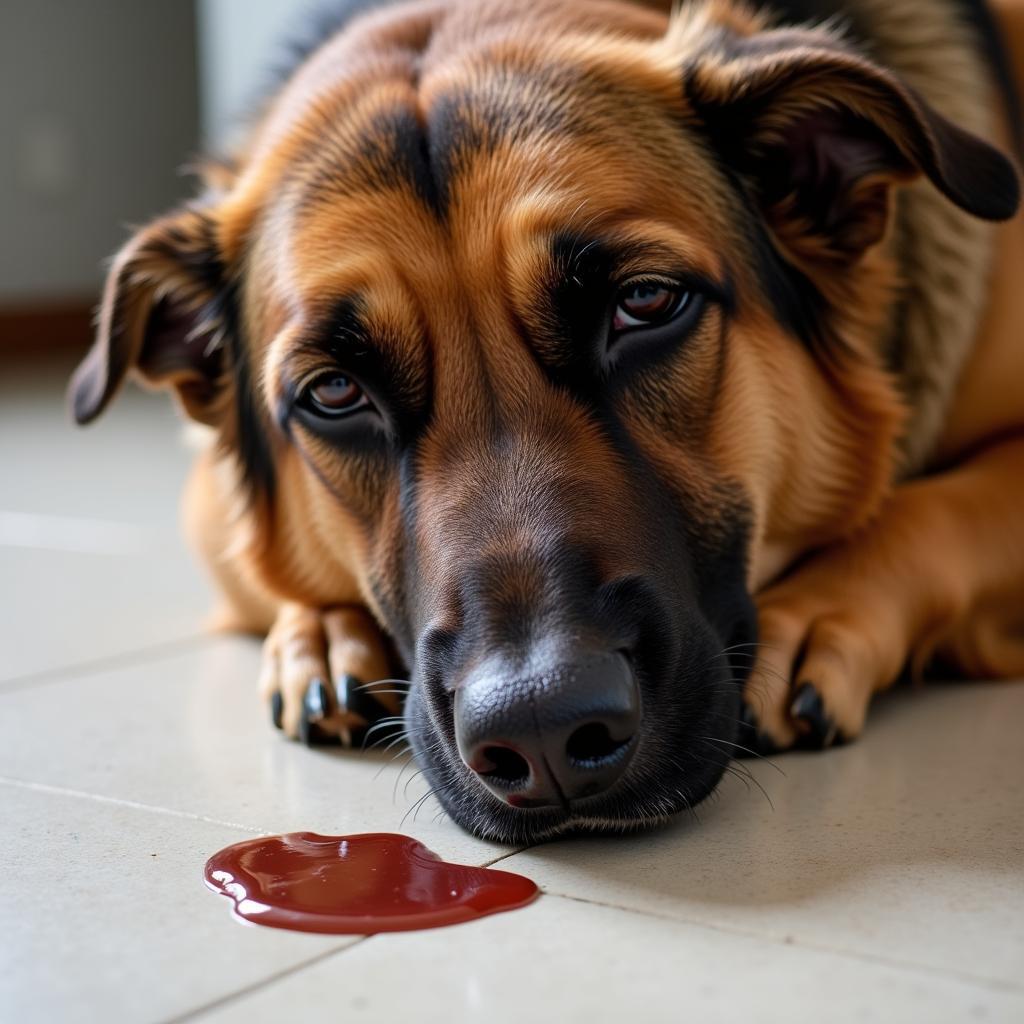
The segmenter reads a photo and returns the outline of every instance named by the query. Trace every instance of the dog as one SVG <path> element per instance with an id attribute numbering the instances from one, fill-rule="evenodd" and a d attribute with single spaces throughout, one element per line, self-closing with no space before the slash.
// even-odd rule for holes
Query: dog
<path id="1" fill-rule="evenodd" d="M 479 836 L 522 843 L 578 830 L 623 831 L 661 821 L 709 795 L 736 754 L 847 743 L 862 732 L 871 696 L 906 672 L 938 667 L 974 678 L 1024 675 L 1024 227 L 1018 209 L 1019 106 L 993 14 L 974 0 L 853 0 L 829 3 L 686 0 L 677 6 L 621 0 L 418 0 L 347 6 L 276 91 L 235 156 L 205 166 L 199 196 L 141 229 L 112 261 L 94 343 L 69 386 L 79 424 L 99 416 L 126 375 L 170 392 L 210 437 L 186 489 L 186 529 L 224 594 L 221 626 L 267 633 L 261 691 L 275 722 L 290 738 L 355 745 L 398 728 L 449 816 Z M 1007 5 L 1000 15 L 1019 31 L 1024 13 Z"/>

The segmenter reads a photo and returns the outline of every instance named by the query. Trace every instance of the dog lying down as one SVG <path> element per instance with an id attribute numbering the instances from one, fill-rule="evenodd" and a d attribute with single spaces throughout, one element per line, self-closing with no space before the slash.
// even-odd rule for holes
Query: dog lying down
<path id="1" fill-rule="evenodd" d="M 521 842 L 579 829 L 623 830 L 659 820 L 708 796 L 736 751 L 829 746 L 860 734 L 871 697 L 904 671 L 937 663 L 970 677 L 1024 674 L 1024 239 L 1012 153 L 1016 101 L 992 16 L 968 0 L 856 0 L 835 4 L 780 1 L 769 12 L 731 0 L 685 0 L 677 10 L 619 0 L 416 0 L 349 6 L 298 63 L 231 160 L 206 166 L 201 195 L 140 230 L 115 258 L 103 298 L 96 342 L 70 384 L 75 418 L 85 424 L 103 411 L 126 374 L 173 391 L 187 416 L 211 428 L 186 494 L 187 529 L 224 593 L 223 625 L 267 632 L 262 690 L 277 725 L 295 739 L 356 744 L 395 717 L 448 814 L 478 835 Z"/>

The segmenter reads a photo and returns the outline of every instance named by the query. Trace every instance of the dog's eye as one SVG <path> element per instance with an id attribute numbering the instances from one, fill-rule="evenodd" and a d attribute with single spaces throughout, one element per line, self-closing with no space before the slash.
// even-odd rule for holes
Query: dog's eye
<path id="1" fill-rule="evenodd" d="M 634 280 L 626 284 L 619 293 L 613 320 L 613 330 L 617 332 L 627 331 L 632 328 L 654 326 L 668 322 L 687 308 L 691 299 L 691 293 L 678 286 L 655 280 Z"/>
<path id="2" fill-rule="evenodd" d="M 300 396 L 300 403 L 310 411 L 324 417 L 335 418 L 349 415 L 369 405 L 369 400 L 360 386 L 352 379 L 340 373 L 335 372 L 325 374 L 315 379 L 305 387 Z"/>

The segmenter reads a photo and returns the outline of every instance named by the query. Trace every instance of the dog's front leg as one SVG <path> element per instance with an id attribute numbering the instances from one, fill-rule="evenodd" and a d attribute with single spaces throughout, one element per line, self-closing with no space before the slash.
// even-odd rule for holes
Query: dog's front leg
<path id="1" fill-rule="evenodd" d="M 389 680 L 388 645 L 371 615 L 361 606 L 347 606 L 319 609 L 288 603 L 283 605 L 265 642 L 260 689 L 269 706 L 274 723 L 288 735 L 309 744 L 340 741 L 345 746 L 361 746 L 370 727 L 400 713 L 401 701 L 393 682 Z"/>
<path id="2" fill-rule="evenodd" d="M 804 745 L 825 746 L 860 734 L 872 694 L 892 684 L 908 661 L 919 665 L 936 652 L 965 674 L 990 677 L 1024 675 L 1024 439 L 1018 437 L 993 446 L 953 470 L 899 487 L 878 519 L 861 534 L 817 554 L 758 598 L 761 647 L 746 690 L 747 716 L 757 732 L 747 740 L 761 749 Z"/>

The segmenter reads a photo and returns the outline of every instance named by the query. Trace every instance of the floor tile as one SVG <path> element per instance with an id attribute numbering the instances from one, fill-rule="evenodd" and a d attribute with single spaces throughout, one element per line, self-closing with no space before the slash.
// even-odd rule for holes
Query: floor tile
<path id="1" fill-rule="evenodd" d="M 193 456 L 184 440 L 184 426 L 167 395 L 142 391 L 128 383 L 101 418 L 84 429 L 71 422 L 63 390 L 74 363 L 62 356 L 56 365 L 44 367 L 5 367 L 0 377 L 0 509 L 151 526 L 177 527 L 179 494 Z"/>
<path id="2" fill-rule="evenodd" d="M 546 897 L 522 910 L 442 931 L 377 936 L 266 988 L 224 1005 L 206 1018 L 219 1024 L 289 1021 L 363 1021 L 512 1024 L 538 1020 L 580 1024 L 610 1021 L 661 1022 L 751 1022 L 789 1024 L 795 1021 L 861 1022 L 924 1021 L 934 1024 L 972 1020 L 1015 1023 L 1024 1011 L 1024 996 L 951 979 L 929 972 L 914 972 L 885 965 L 553 897 Z"/>
<path id="3" fill-rule="evenodd" d="M 120 555 L 0 547 L 0 638 L 0 693 L 4 683 L 201 634 L 212 603 L 211 591 L 175 534 L 170 533 L 162 550 L 146 549 Z"/>
<path id="4" fill-rule="evenodd" d="M 168 398 L 127 387 L 102 420 L 85 431 L 73 426 L 64 406 L 63 387 L 71 367 L 7 368 L 0 379 L 0 630 L 0 686 L 5 682 L 197 634 L 212 602 L 202 573 L 186 551 L 178 527 L 180 493 L 192 455 L 183 440 L 183 428 Z"/>
<path id="5" fill-rule="evenodd" d="M 208 891 L 202 881 L 202 866 L 210 853 L 250 834 L 218 826 L 89 800 L 0 785 L 4 863 L 0 876 L 0 905 L 5 923 L 0 948 L 0 1021 L 32 1024 L 114 1021 L 149 1022 L 180 1014 L 356 940 L 349 937 L 324 937 L 239 925 L 230 916 L 230 902 Z"/>
<path id="6" fill-rule="evenodd" d="M 841 949 L 1024 987 L 1024 752 L 1019 733 L 1024 714 L 1024 684 L 941 685 L 884 699 L 861 742 L 825 755 L 788 755 L 777 759 L 785 778 L 763 762 L 749 766 L 774 803 L 774 810 L 755 786 L 749 792 L 730 778 L 717 799 L 699 808 L 700 823 L 684 817 L 666 829 L 637 839 L 575 840 L 532 849 L 501 864 L 531 877 L 551 891 L 833 949 Z"/>
<path id="7" fill-rule="evenodd" d="M 477 841 L 444 819 L 435 820 L 437 808 L 429 799 L 419 813 L 408 813 L 427 788 L 409 766 L 398 783 L 402 758 L 391 764 L 392 754 L 312 750 L 287 740 L 271 726 L 257 692 L 259 643 L 240 638 L 220 638 L 181 653 L 0 694 L 0 775 L 173 809 L 269 832 L 308 830 L 327 834 L 374 831 L 403 831 L 416 836 L 441 855 L 477 864 L 507 852 L 505 848 Z"/>

